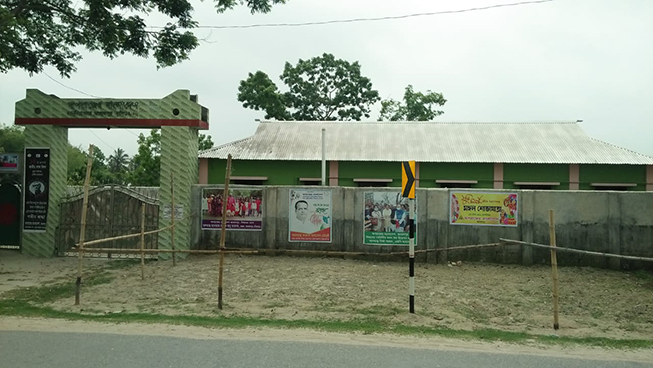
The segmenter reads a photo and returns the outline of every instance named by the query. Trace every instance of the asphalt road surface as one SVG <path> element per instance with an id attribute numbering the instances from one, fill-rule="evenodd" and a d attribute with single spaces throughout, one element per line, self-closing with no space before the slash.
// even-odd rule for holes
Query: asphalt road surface
<path id="1" fill-rule="evenodd" d="M 25 368 L 34 367 L 63 368 L 114 367 L 129 368 L 202 367 L 264 367 L 268 368 L 285 367 L 344 367 L 367 368 L 402 367 L 456 368 L 485 367 L 522 368 L 532 367 L 599 368 L 653 367 L 653 364 L 620 361 L 588 360 L 541 356 L 428 349 L 398 348 L 393 347 L 345 345 L 328 343 L 268 341 L 199 339 L 172 337 L 87 333 L 34 332 L 23 331 L 0 331 L 0 367 L 12 368 L 17 367 Z"/>

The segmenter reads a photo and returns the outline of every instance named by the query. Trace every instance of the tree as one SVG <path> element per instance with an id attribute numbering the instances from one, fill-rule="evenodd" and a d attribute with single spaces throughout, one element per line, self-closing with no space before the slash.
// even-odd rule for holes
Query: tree
<path id="1" fill-rule="evenodd" d="M 117 173 L 121 172 L 127 169 L 129 162 L 129 157 L 122 148 L 115 149 L 113 154 L 109 156 L 108 163 L 109 170 L 112 172 Z"/>
<path id="2" fill-rule="evenodd" d="M 429 121 L 444 113 L 442 110 L 436 110 L 437 106 L 443 106 L 447 101 L 442 94 L 427 90 L 425 94 L 420 92 L 414 92 L 412 85 L 408 85 L 405 89 L 403 100 L 403 104 L 398 101 L 390 99 L 381 101 L 382 108 L 381 108 L 379 120 L 402 121 Z"/>
<path id="3" fill-rule="evenodd" d="M 23 127 L 14 125 L 6 126 L 0 123 L 0 153 L 22 153 L 24 150 L 25 139 L 24 138 L 24 131 Z"/>
<path id="4" fill-rule="evenodd" d="M 206 150 L 211 148 L 215 145 L 214 144 L 210 135 L 199 134 L 198 139 L 198 146 L 200 151 Z"/>
<path id="5" fill-rule="evenodd" d="M 145 136 L 141 133 L 138 137 L 138 145 L 139 143 L 138 153 L 134 155 L 130 167 L 130 173 L 128 179 L 129 183 L 135 186 L 159 186 L 160 172 L 160 161 L 161 139 L 160 131 L 156 129 L 152 129 L 149 136 Z"/>
<path id="6" fill-rule="evenodd" d="M 84 150 L 80 147 L 76 147 L 69 144 L 68 147 L 68 185 L 84 185 L 86 174 L 86 169 L 88 161 L 88 152 Z M 116 183 L 115 176 L 110 172 L 106 163 L 106 157 L 99 147 L 93 146 L 93 158 L 90 181 L 90 186 L 103 185 Z"/>
<path id="7" fill-rule="evenodd" d="M 197 27 L 198 23 L 193 20 L 193 8 L 189 0 L 83 0 L 75 2 L 68 0 L 0 0 L 0 73 L 16 68 L 24 69 L 31 74 L 41 72 L 44 66 L 54 66 L 62 76 L 68 77 L 76 70 L 75 63 L 82 59 L 78 50 L 83 47 L 91 51 L 100 51 L 109 58 L 127 53 L 142 57 L 154 56 L 158 67 L 171 66 L 189 58 L 189 53 L 199 45 L 198 38 L 189 30 Z M 269 13 L 273 4 L 283 4 L 286 0 L 213 0 L 218 14 L 245 3 L 252 13 Z M 148 25 L 143 17 L 157 11 L 171 19 L 165 26 Z"/>
<path id="8" fill-rule="evenodd" d="M 359 120 L 363 117 L 369 117 L 370 107 L 380 100 L 378 91 L 374 90 L 370 79 L 361 75 L 361 68 L 358 62 L 350 63 L 325 53 L 321 56 L 306 60 L 300 59 L 295 66 L 287 62 L 280 78 L 289 90 L 283 94 L 265 72 L 258 71 L 254 74 L 250 73 L 247 79 L 240 82 L 238 100 L 247 108 L 266 111 L 265 119 L 290 120 Z"/>

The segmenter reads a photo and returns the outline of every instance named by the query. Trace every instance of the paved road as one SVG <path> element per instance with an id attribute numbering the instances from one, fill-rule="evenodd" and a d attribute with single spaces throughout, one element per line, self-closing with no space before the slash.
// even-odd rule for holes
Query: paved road
<path id="1" fill-rule="evenodd" d="M 132 368 L 199 367 L 264 367 L 268 368 L 285 367 L 353 367 L 357 368 L 416 367 L 468 368 L 473 367 L 537 368 L 544 367 L 589 368 L 608 367 L 612 368 L 653 367 L 653 364 L 559 358 L 551 358 L 540 356 L 401 348 L 293 342 L 232 340 L 206 340 L 171 337 L 82 333 L 31 332 L 0 331 L 0 366 L 28 368 L 33 367 L 64 368 L 113 367 Z"/>

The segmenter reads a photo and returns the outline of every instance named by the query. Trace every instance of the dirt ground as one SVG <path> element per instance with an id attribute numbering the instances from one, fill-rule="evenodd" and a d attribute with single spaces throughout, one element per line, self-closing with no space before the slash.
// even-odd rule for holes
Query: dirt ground
<path id="1" fill-rule="evenodd" d="M 107 271 L 116 276 L 112 283 L 82 288 L 82 306 L 74 307 L 73 296 L 51 304 L 56 309 L 90 313 L 149 312 L 173 315 L 186 314 L 206 316 L 252 316 L 265 318 L 347 320 L 369 318 L 415 326 L 445 327 L 465 330 L 488 328 L 548 335 L 640 339 L 653 339 L 653 276 L 645 273 L 631 273 L 584 268 L 560 268 L 560 331 L 552 330 L 551 276 L 549 267 L 534 266 L 530 267 L 463 263 L 459 266 L 416 264 L 416 314 L 408 314 L 408 263 L 371 262 L 328 258 L 302 258 L 228 255 L 225 260 L 224 283 L 224 310 L 217 310 L 218 256 L 192 256 L 173 267 L 171 261 L 153 261 L 146 264 L 144 281 L 140 277 L 140 264 Z M 0 255 L 0 294 L 12 288 L 74 279 L 78 261 L 74 258 L 37 259 L 3 251 Z M 86 276 L 105 268 L 111 261 L 96 259 L 86 259 L 84 269 Z"/>

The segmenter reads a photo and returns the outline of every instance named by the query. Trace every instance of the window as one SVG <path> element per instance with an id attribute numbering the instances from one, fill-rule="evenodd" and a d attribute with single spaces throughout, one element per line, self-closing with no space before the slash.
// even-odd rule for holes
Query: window
<path id="1" fill-rule="evenodd" d="M 263 185 L 266 180 L 267 182 L 268 177 L 258 176 L 232 176 L 230 179 L 230 183 L 234 184 L 243 185 Z"/>
<path id="2" fill-rule="evenodd" d="M 515 187 L 516 186 L 520 188 L 518 189 L 540 190 L 552 190 L 556 187 L 560 185 L 560 182 L 514 182 Z"/>
<path id="3" fill-rule="evenodd" d="M 593 183 L 589 184 L 596 190 L 611 191 L 626 191 L 630 188 L 634 188 L 638 185 L 634 183 Z"/>
<path id="4" fill-rule="evenodd" d="M 479 182 L 476 180 L 447 180 L 441 179 L 443 180 L 436 180 L 436 182 L 439 186 L 441 188 L 472 188 L 472 185 L 476 184 Z"/>
<path id="5" fill-rule="evenodd" d="M 300 177 L 299 180 L 302 186 L 303 185 L 307 185 L 318 186 L 322 184 L 322 179 L 320 178 L 306 178 Z"/>
<path id="6" fill-rule="evenodd" d="M 392 183 L 393 179 L 384 179 L 362 178 L 356 178 L 352 180 L 357 184 L 358 187 L 387 187 L 389 183 Z"/>

